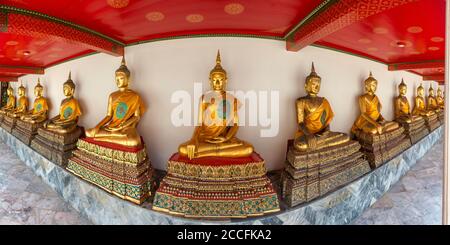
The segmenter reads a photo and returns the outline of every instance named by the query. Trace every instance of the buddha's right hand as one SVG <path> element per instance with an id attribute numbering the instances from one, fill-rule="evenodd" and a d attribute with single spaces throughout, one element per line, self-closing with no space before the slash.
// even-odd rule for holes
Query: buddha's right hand
<path id="1" fill-rule="evenodd" d="M 383 130 L 384 127 L 380 124 L 377 124 L 376 127 L 378 134 L 382 134 Z"/>
<path id="2" fill-rule="evenodd" d="M 187 145 L 186 147 L 187 153 L 187 155 L 189 159 L 193 159 L 195 156 L 196 145 L 192 144 L 191 145 Z"/>

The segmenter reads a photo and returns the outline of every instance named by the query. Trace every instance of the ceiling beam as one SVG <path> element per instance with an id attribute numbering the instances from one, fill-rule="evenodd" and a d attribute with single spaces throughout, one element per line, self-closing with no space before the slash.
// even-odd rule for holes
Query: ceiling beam
<path id="1" fill-rule="evenodd" d="M 389 64 L 388 66 L 388 70 L 391 71 L 405 70 L 416 69 L 420 69 L 439 68 L 444 68 L 445 62 L 445 60 L 431 60 L 431 61 L 411 62 L 399 63 Z"/>
<path id="2" fill-rule="evenodd" d="M 427 75 L 423 76 L 423 80 L 426 81 L 444 81 L 445 79 L 445 78 L 444 74 L 437 74 L 435 75 Z"/>
<path id="3" fill-rule="evenodd" d="M 285 36 L 286 40 L 286 47 L 288 51 L 297 51 L 325 37 L 350 25 L 358 22 L 366 18 L 380 13 L 405 4 L 417 1 L 418 0 L 386 0 L 382 1 L 364 0 L 325 0 L 319 6 L 297 25 Z"/>
<path id="4" fill-rule="evenodd" d="M 0 82 L 16 82 L 18 81 L 18 77 L 4 76 L 0 76 Z"/>
<path id="5" fill-rule="evenodd" d="M 88 49 L 116 56 L 124 56 L 124 44 L 112 38 L 82 26 L 60 19 L 40 13 L 36 12 L 3 5 L 0 5 L 0 32 L 8 33 L 10 34 L 27 36 L 43 40 L 54 41 L 69 43 Z"/>
<path id="6" fill-rule="evenodd" d="M 12 66 L 0 65 L 0 73 L 8 73 L 27 74 L 44 74 L 44 68 L 38 67 L 32 67 L 16 66 Z"/>

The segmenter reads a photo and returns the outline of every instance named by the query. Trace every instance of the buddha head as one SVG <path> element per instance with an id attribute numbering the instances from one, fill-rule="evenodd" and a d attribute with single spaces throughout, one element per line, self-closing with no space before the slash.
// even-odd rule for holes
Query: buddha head
<path id="1" fill-rule="evenodd" d="M 129 84 L 130 80 L 130 76 L 131 74 L 129 70 L 126 65 L 125 59 L 123 56 L 122 60 L 121 65 L 115 72 L 115 77 L 118 88 L 127 88 Z"/>
<path id="2" fill-rule="evenodd" d="M 428 96 L 430 96 L 434 97 L 434 90 L 432 86 L 430 84 L 430 87 L 428 91 Z"/>
<path id="3" fill-rule="evenodd" d="M 407 85 L 405 84 L 403 78 L 401 82 L 398 86 L 399 92 L 399 94 L 402 96 L 406 96 L 407 90 Z"/>
<path id="4" fill-rule="evenodd" d="M 14 91 L 10 84 L 9 83 L 7 90 L 7 96 L 12 96 L 14 93 Z"/>
<path id="5" fill-rule="evenodd" d="M 34 89 L 34 93 L 36 97 L 41 97 L 43 94 L 43 87 L 40 83 L 40 79 L 38 77 L 38 82 Z"/>
<path id="6" fill-rule="evenodd" d="M 442 97 L 442 91 L 440 87 L 438 87 L 437 91 L 437 95 L 440 97 Z"/>
<path id="7" fill-rule="evenodd" d="M 311 96 L 317 96 L 320 90 L 321 81 L 321 77 L 317 75 L 317 74 L 315 71 L 314 63 L 312 63 L 311 71 L 310 75 L 307 76 L 305 82 L 305 91 Z"/>
<path id="8" fill-rule="evenodd" d="M 221 61 L 220 52 L 218 51 L 216 59 L 216 66 L 211 70 L 209 78 L 211 88 L 215 91 L 223 91 L 226 89 L 227 81 L 227 75 L 226 71 L 222 68 L 221 63 Z"/>
<path id="9" fill-rule="evenodd" d="M 425 93 L 425 91 L 421 83 L 420 85 L 417 89 L 417 95 L 420 97 L 424 97 Z"/>
<path id="10" fill-rule="evenodd" d="M 63 84 L 63 92 L 66 97 L 72 97 L 74 93 L 75 89 L 75 85 L 71 78 L 71 72 L 69 72 L 69 76 L 67 81 Z"/>
<path id="11" fill-rule="evenodd" d="M 377 81 L 373 76 L 371 71 L 370 73 L 369 76 L 364 82 L 365 86 L 365 91 L 370 94 L 374 94 L 376 91 L 378 82 Z"/>
<path id="12" fill-rule="evenodd" d="M 21 83 L 20 87 L 18 89 L 18 94 L 20 97 L 25 96 L 26 90 L 22 83 Z"/>

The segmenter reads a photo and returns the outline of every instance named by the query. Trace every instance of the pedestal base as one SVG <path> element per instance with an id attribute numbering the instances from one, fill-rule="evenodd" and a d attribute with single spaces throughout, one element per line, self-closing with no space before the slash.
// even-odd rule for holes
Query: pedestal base
<path id="1" fill-rule="evenodd" d="M 16 118 L 5 115 L 2 122 L 0 126 L 6 131 L 9 133 L 12 133 L 12 129 L 15 127 L 16 123 Z"/>
<path id="2" fill-rule="evenodd" d="M 434 131 L 435 129 L 439 127 L 441 123 L 440 123 L 438 119 L 438 115 L 437 114 L 433 114 L 435 115 L 427 116 L 429 117 L 425 116 L 424 117 L 426 124 L 426 125 L 430 132 Z"/>
<path id="3" fill-rule="evenodd" d="M 405 129 L 405 133 L 408 138 L 410 139 L 412 145 L 413 144 L 414 144 L 424 137 L 429 134 L 429 131 L 426 125 L 425 120 L 421 117 L 420 116 L 418 120 L 409 123 L 404 121 L 405 120 L 396 119 L 397 122 Z"/>
<path id="4" fill-rule="evenodd" d="M 411 146 L 411 142 L 409 138 L 408 139 L 404 133 L 404 127 L 400 127 L 396 129 L 382 134 L 376 134 L 374 135 L 365 133 L 361 131 L 357 131 L 355 134 L 356 139 L 359 141 L 362 147 L 361 150 L 366 156 L 366 158 L 369 162 L 372 169 L 378 168 L 380 166 L 384 163 L 390 160 Z"/>
<path id="5" fill-rule="evenodd" d="M 77 149 L 73 151 L 73 156 L 68 160 L 67 170 L 84 179 L 121 198 L 138 204 L 142 203 L 151 196 L 152 182 L 152 169 L 146 153 L 145 145 L 135 148 L 122 146 L 114 144 L 96 141 L 91 138 L 78 139 L 77 145 Z"/>
<path id="6" fill-rule="evenodd" d="M 42 127 L 44 123 L 29 123 L 19 119 L 16 121 L 16 125 L 17 126 L 12 129 L 12 134 L 20 140 L 26 144 L 30 146 L 31 142 L 37 134 L 37 130 Z"/>
<path id="7" fill-rule="evenodd" d="M 445 112 L 444 110 L 440 110 L 438 114 L 438 119 L 441 125 L 443 125 L 445 122 Z"/>
<path id="8" fill-rule="evenodd" d="M 342 186 L 349 183 L 370 171 L 369 163 L 363 158 L 363 154 L 359 151 L 361 147 L 358 142 L 353 140 L 342 144 L 331 147 L 324 148 L 318 151 L 302 152 L 298 151 L 292 146 L 288 146 L 288 152 L 285 167 L 282 176 L 282 195 L 283 199 L 289 207 L 310 201 L 337 189 Z"/>
<path id="9" fill-rule="evenodd" d="M 262 215 L 280 210 L 278 198 L 269 179 L 266 175 L 264 160 L 256 153 L 248 157 L 239 158 L 207 157 L 191 160 L 176 153 L 168 160 L 168 173 L 161 183 L 155 195 L 152 209 L 176 215 L 195 218 L 242 218 Z"/>
<path id="10" fill-rule="evenodd" d="M 52 161 L 65 168 L 67 166 L 68 160 L 72 155 L 72 151 L 76 148 L 76 143 L 78 139 L 83 133 L 83 128 L 77 127 L 74 131 L 66 134 L 60 134 L 47 130 L 43 128 L 39 128 L 37 132 L 39 134 L 31 141 L 31 147 L 38 152 L 48 159 Z"/>

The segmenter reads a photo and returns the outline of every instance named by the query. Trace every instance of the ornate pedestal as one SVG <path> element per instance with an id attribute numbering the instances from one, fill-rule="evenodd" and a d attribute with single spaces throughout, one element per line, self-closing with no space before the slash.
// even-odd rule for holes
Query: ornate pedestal
<path id="1" fill-rule="evenodd" d="M 418 141 L 430 133 L 427 127 L 423 118 L 419 118 L 421 119 L 414 121 L 410 123 L 408 123 L 402 120 L 395 120 L 405 129 L 405 133 L 410 140 L 412 145 L 413 144 L 414 144 Z"/>
<path id="2" fill-rule="evenodd" d="M 67 166 L 67 170 L 84 179 L 123 199 L 128 200 L 137 204 L 141 204 L 151 196 L 152 182 L 152 169 L 146 151 L 145 145 L 138 147 L 125 147 L 120 145 L 104 142 L 100 142 L 90 138 L 78 139 L 77 145 L 77 149 L 73 151 L 73 157 L 70 158 Z"/>
<path id="3" fill-rule="evenodd" d="M 406 137 L 403 126 L 396 129 L 382 134 L 371 135 L 373 134 L 367 134 L 361 131 L 357 131 L 355 135 L 356 138 L 360 143 L 362 147 L 361 150 L 366 156 L 366 158 L 369 162 L 372 169 L 374 169 L 380 166 L 384 163 L 390 160 L 411 146 L 411 142 L 409 138 Z"/>
<path id="4" fill-rule="evenodd" d="M 292 140 L 288 142 L 288 150 L 285 168 L 282 174 L 282 195 L 283 199 L 290 208 L 299 204 L 310 201 L 316 198 L 324 195 L 354 180 L 370 171 L 369 163 L 363 157 L 363 153 L 360 152 L 361 145 L 356 141 L 350 141 L 340 145 L 324 148 L 316 151 L 306 152 L 301 152 L 295 149 L 292 145 Z"/>
<path id="5" fill-rule="evenodd" d="M 153 209 L 156 210 L 186 217 L 201 218 L 242 218 L 262 215 L 280 210 L 278 199 L 277 195 L 267 175 L 264 161 L 256 152 L 248 157 L 239 158 L 207 157 L 190 160 L 175 153 L 168 162 L 168 173 L 162 181 L 154 197 Z"/>
<path id="6" fill-rule="evenodd" d="M 13 128 L 15 127 L 17 119 L 13 117 L 11 117 L 7 115 L 5 115 L 2 122 L 0 126 L 6 131 L 9 133 L 11 133 Z"/>
<path id="7" fill-rule="evenodd" d="M 38 133 L 31 143 L 31 147 L 38 152 L 51 161 L 56 163 L 65 168 L 67 166 L 68 160 L 72 155 L 72 151 L 76 148 L 76 144 L 78 139 L 83 133 L 83 129 L 77 126 L 77 129 L 70 133 L 65 134 L 61 134 L 49 131 L 43 128 L 39 128 L 37 132 Z"/>
<path id="8" fill-rule="evenodd" d="M 436 114 L 429 116 L 424 116 L 425 121 L 426 125 L 430 132 L 434 131 L 434 130 L 440 126 L 440 123 L 438 119 L 438 115 Z"/>
<path id="9" fill-rule="evenodd" d="M 12 134 L 27 145 L 30 145 L 32 141 L 37 133 L 38 128 L 42 127 L 44 123 L 29 123 L 19 119 L 16 121 L 16 125 L 12 130 Z"/>
<path id="10" fill-rule="evenodd" d="M 444 110 L 440 110 L 438 114 L 438 119 L 440 123 L 440 125 L 443 125 L 445 122 L 445 112 Z"/>
<path id="11" fill-rule="evenodd" d="M 2 123 L 5 116 L 4 114 L 0 114 L 0 125 Z"/>

